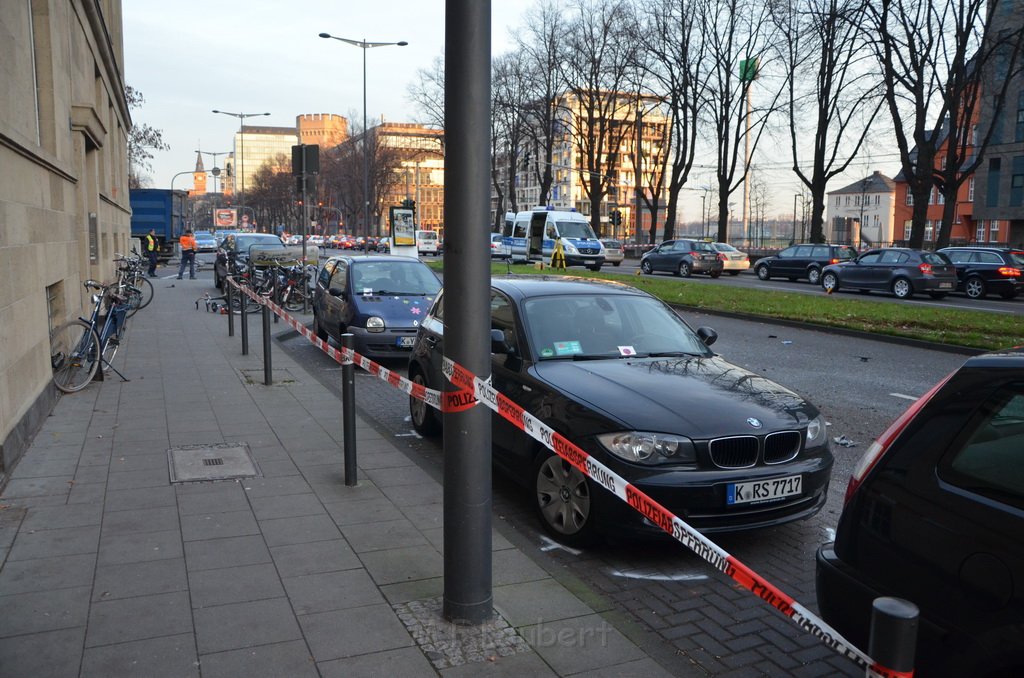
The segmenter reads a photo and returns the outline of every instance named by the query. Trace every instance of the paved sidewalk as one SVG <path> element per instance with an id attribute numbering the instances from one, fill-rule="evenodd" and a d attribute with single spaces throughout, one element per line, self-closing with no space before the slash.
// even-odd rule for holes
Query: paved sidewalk
<path id="1" fill-rule="evenodd" d="M 155 300 L 130 321 L 127 338 L 113 364 L 131 380 L 124 383 L 114 374 L 76 394 L 64 396 L 12 474 L 0 501 L 0 671 L 2 676 L 327 676 L 600 675 L 657 677 L 671 674 L 599 614 L 600 598 L 575 595 L 497 532 L 493 536 L 495 620 L 481 631 L 443 624 L 437 611 L 442 590 L 442 487 L 362 419 L 356 418 L 360 485 L 344 486 L 339 400 L 280 349 L 273 351 L 275 386 L 263 386 L 260 315 L 250 316 L 250 356 L 241 356 L 239 336 L 227 337 L 226 318 L 193 303 L 211 288 L 208 269 L 195 281 L 173 279 L 177 269 L 165 268 L 154 282 Z M 247 449 L 260 475 L 234 480 L 172 483 L 169 459 L 216 460 Z"/>

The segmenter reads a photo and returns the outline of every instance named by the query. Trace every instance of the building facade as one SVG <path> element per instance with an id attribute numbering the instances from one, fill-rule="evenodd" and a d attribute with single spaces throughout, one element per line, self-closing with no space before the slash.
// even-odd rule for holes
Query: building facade
<path id="1" fill-rule="evenodd" d="M 255 175 L 265 163 L 274 161 L 279 154 L 284 154 L 290 163 L 292 146 L 299 144 L 297 128 L 270 126 L 244 126 L 234 135 L 233 160 L 237 160 L 232 169 L 234 180 L 232 188 L 238 195 L 238 200 L 243 201 L 247 187 L 252 188 Z"/>
<path id="2" fill-rule="evenodd" d="M 383 122 L 369 131 L 378 140 L 370 145 L 382 150 L 384 155 L 394 159 L 391 178 L 380 186 L 378 198 L 378 233 L 384 235 L 388 233 L 389 226 L 386 222 L 390 206 L 397 206 L 407 199 L 415 200 L 415 221 L 419 229 L 437 231 L 443 235 L 444 225 L 444 180 L 443 131 L 412 123 Z"/>
<path id="3" fill-rule="evenodd" d="M 90 278 L 109 281 L 114 275 L 113 253 L 129 250 L 130 230 L 127 139 L 131 123 L 125 95 L 121 2 L 117 0 L 33 0 L 0 3 L 0 26 L 4 26 L 4 40 L 0 41 L 0 67 L 5 91 L 0 100 L 0 297 L 0 479 L 1 485 L 57 401 L 50 361 L 49 331 L 82 313 L 90 299 L 81 282 Z"/>
<path id="4" fill-rule="evenodd" d="M 851 244 L 857 247 L 891 243 L 894 239 L 902 239 L 902 229 L 898 229 L 900 234 L 895 238 L 896 182 L 877 170 L 871 174 L 835 191 L 828 192 L 826 202 L 826 238 L 830 243 Z"/>
<path id="5" fill-rule="evenodd" d="M 348 137 L 348 121 L 344 116 L 328 113 L 319 113 L 315 114 L 303 114 L 296 117 L 296 127 L 299 143 L 303 144 L 320 146 L 322 150 L 335 147 L 344 142 Z"/>

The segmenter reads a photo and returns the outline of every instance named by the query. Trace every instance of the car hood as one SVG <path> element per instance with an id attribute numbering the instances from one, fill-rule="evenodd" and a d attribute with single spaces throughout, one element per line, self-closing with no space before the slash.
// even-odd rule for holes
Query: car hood
<path id="1" fill-rule="evenodd" d="M 358 316 L 377 316 L 383 318 L 388 328 L 416 328 L 425 316 L 433 300 L 435 295 L 353 295 L 352 306 Z"/>
<path id="2" fill-rule="evenodd" d="M 717 356 L 708 357 L 615 359 L 578 361 L 566 360 L 540 361 L 531 368 L 536 378 L 601 412 L 624 429 L 684 434 L 697 439 L 740 434 L 754 434 L 799 427 L 818 414 L 816 408 L 795 393 L 765 378 L 736 366 Z M 756 419 L 762 426 L 756 427 L 749 419 Z"/>

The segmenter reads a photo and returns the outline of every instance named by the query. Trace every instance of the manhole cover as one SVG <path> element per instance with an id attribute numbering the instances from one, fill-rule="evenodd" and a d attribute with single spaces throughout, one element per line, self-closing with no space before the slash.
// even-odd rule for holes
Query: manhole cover
<path id="1" fill-rule="evenodd" d="M 292 386 L 300 383 L 288 369 L 283 369 L 271 368 L 271 374 L 272 386 Z M 241 369 L 240 371 L 243 381 L 247 385 L 264 385 L 265 381 L 265 371 L 261 368 L 255 369 Z"/>
<path id="2" fill-rule="evenodd" d="M 176 483 L 202 481 L 212 481 L 256 476 L 261 474 L 245 443 L 201 445 L 182 446 L 169 449 L 168 453 L 171 482 Z"/>

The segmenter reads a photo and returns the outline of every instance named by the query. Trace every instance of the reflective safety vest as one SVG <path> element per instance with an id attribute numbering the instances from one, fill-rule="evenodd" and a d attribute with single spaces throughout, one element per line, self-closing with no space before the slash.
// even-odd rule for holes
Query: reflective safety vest
<path id="1" fill-rule="evenodd" d="M 195 238 L 190 235 L 181 235 L 179 242 L 181 250 L 186 251 L 194 251 L 196 248 Z"/>
<path id="2" fill-rule="evenodd" d="M 147 245 L 147 251 L 154 251 L 156 248 L 157 240 L 151 235 L 146 235 Z"/>

